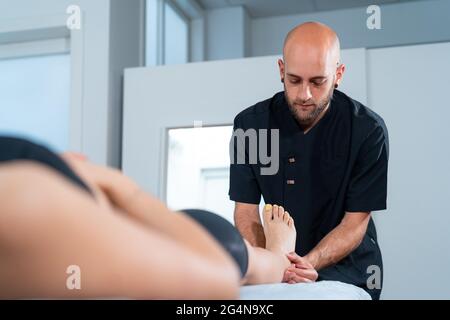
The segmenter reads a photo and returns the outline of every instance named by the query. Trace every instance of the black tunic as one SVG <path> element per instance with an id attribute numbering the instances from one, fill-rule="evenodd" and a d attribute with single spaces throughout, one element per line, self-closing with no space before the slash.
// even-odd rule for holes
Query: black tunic
<path id="1" fill-rule="evenodd" d="M 388 134 L 383 119 L 368 108 L 335 89 L 329 108 L 321 120 L 305 134 L 291 113 L 284 97 L 284 92 L 279 92 L 271 98 L 246 109 L 237 115 L 234 121 L 234 129 L 279 129 L 279 171 L 273 175 L 261 175 L 260 167 L 269 167 L 259 162 L 255 164 L 239 164 L 233 161 L 230 167 L 230 199 L 237 202 L 259 204 L 261 195 L 266 203 L 282 205 L 294 219 L 297 232 L 296 252 L 301 256 L 305 255 L 317 245 L 319 241 L 339 224 L 346 212 L 369 212 L 386 209 L 388 154 Z M 379 299 L 380 289 L 367 289 L 367 280 L 373 273 L 367 269 L 373 264 L 382 270 L 381 252 L 378 245 L 375 226 L 371 218 L 367 231 L 360 246 L 337 264 L 319 271 L 319 280 L 337 280 L 359 286 L 369 292 L 374 299 Z M 246 156 L 248 156 L 248 143 L 245 143 Z M 234 145 L 236 152 L 237 138 Z"/>

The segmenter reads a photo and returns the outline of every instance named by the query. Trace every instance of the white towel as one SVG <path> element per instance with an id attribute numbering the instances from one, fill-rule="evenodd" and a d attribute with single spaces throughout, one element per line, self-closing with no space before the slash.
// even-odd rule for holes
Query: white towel
<path id="1" fill-rule="evenodd" d="M 320 281 L 312 283 L 304 283 L 290 284 L 284 283 L 242 286 L 240 290 L 240 299 L 243 300 L 371 300 L 370 295 L 362 289 L 353 285 L 344 283 L 337 281 Z"/>

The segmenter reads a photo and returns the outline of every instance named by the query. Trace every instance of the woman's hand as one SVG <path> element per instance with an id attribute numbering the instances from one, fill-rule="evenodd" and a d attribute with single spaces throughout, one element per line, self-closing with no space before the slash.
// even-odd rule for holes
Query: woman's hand
<path id="1" fill-rule="evenodd" d="M 124 200 L 125 199 L 135 193 L 138 188 L 138 186 L 118 170 L 104 166 L 99 166 L 88 161 L 86 157 L 80 154 L 67 152 L 61 155 L 61 156 L 75 172 L 91 189 L 96 197 L 102 205 L 109 205 L 114 204 L 116 207 L 121 208 Z"/>
<path id="2" fill-rule="evenodd" d="M 95 198 L 100 206 L 110 207 L 111 203 L 106 194 L 101 187 L 100 179 L 98 170 L 91 166 L 86 157 L 80 154 L 74 153 L 65 153 L 60 155 L 61 157 L 69 166 L 81 179 L 89 188 L 93 193 Z"/>

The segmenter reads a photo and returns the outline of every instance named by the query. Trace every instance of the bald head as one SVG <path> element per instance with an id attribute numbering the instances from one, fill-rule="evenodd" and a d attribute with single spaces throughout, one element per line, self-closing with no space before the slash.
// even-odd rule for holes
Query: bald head
<path id="1" fill-rule="evenodd" d="M 329 27 L 324 24 L 316 22 L 306 22 L 292 29 L 286 36 L 283 48 L 283 56 L 285 61 L 291 58 L 301 59 L 301 56 L 312 55 L 323 60 L 321 62 L 337 66 L 340 61 L 340 44 L 337 34 Z"/>

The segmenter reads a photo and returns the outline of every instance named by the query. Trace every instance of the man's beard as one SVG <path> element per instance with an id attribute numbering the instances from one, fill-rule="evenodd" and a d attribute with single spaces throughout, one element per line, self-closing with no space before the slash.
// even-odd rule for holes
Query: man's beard
<path id="1" fill-rule="evenodd" d="M 296 107 L 295 104 L 300 105 L 305 104 L 298 101 L 290 101 L 287 94 L 286 85 L 284 85 L 285 93 L 285 98 L 288 104 L 290 110 L 292 114 L 298 123 L 302 126 L 308 126 L 312 124 L 320 115 L 327 107 L 331 100 L 333 96 L 334 86 L 331 87 L 326 97 L 322 100 L 312 106 L 312 110 L 305 114 L 303 114 L 297 109 L 301 107 Z"/>

